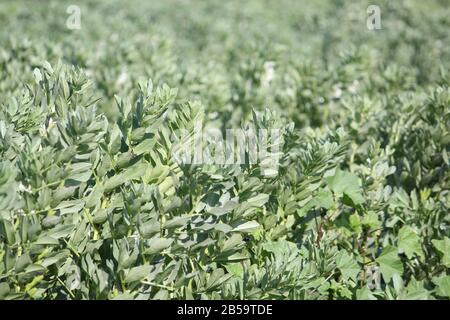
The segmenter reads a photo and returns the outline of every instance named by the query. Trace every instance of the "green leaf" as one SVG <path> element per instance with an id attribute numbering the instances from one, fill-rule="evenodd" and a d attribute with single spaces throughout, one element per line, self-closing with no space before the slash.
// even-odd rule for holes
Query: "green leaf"
<path id="1" fill-rule="evenodd" d="M 232 276 L 231 274 L 224 274 L 224 270 L 222 268 L 218 268 L 214 270 L 213 270 L 210 276 L 209 277 L 205 287 L 205 290 L 212 290 L 220 285 Z"/>
<path id="2" fill-rule="evenodd" d="M 330 209 L 333 205 L 334 203 L 332 194 L 329 189 L 322 189 L 324 190 L 320 190 L 312 200 L 312 204 L 317 207 L 321 208 Z"/>
<path id="3" fill-rule="evenodd" d="M 416 254 L 423 259 L 424 255 L 421 246 L 420 238 L 417 234 L 411 227 L 407 226 L 403 226 L 399 231 L 398 238 L 398 248 L 405 253 L 405 255 L 410 259 Z"/>
<path id="4" fill-rule="evenodd" d="M 179 216 L 181 217 L 176 217 L 169 220 L 164 224 L 164 228 L 167 229 L 178 228 L 186 226 L 188 221 L 190 220 L 190 216 Z"/>
<path id="5" fill-rule="evenodd" d="M 241 235 L 239 234 L 232 234 L 230 238 L 226 240 L 222 247 L 222 252 L 225 252 L 238 249 L 243 243 L 243 240 Z"/>
<path id="6" fill-rule="evenodd" d="M 244 271 L 243 267 L 241 263 L 230 263 L 225 265 L 225 269 L 230 273 L 239 278 L 242 278 Z"/>
<path id="7" fill-rule="evenodd" d="M 346 280 L 351 279 L 356 282 L 357 278 L 358 275 L 361 270 L 361 268 L 355 259 L 344 250 L 340 250 L 335 259 L 337 267 L 341 272 L 343 279 L 343 281 L 348 281 Z"/>
<path id="8" fill-rule="evenodd" d="M 434 239 L 433 238 L 432 243 L 435 247 L 442 255 L 442 262 L 445 267 L 450 268 L 450 238 L 446 237 L 443 238 L 445 239 L 440 240 Z"/>
<path id="9" fill-rule="evenodd" d="M 16 260 L 15 267 L 15 271 L 18 273 L 22 271 L 29 265 L 32 263 L 30 256 L 26 253 L 22 255 Z"/>
<path id="10" fill-rule="evenodd" d="M 207 212 L 217 216 L 221 216 L 232 211 L 233 210 L 238 206 L 238 203 L 235 201 L 227 201 L 226 203 L 221 206 L 215 207 L 211 207 Z"/>
<path id="11" fill-rule="evenodd" d="M 248 201 L 244 202 L 252 207 L 262 207 L 268 200 L 270 195 L 262 193 L 247 200 Z"/>
<path id="12" fill-rule="evenodd" d="M 126 275 L 123 282 L 128 283 L 142 280 L 145 278 L 149 275 L 151 270 L 151 266 L 149 265 L 143 265 L 135 267 L 134 267 L 129 270 Z"/>
<path id="13" fill-rule="evenodd" d="M 0 300 L 2 300 L 6 298 L 10 292 L 10 288 L 8 284 L 4 282 L 1 282 L 0 285 Z"/>
<path id="14" fill-rule="evenodd" d="M 70 251 L 68 250 L 64 250 L 50 257 L 45 258 L 40 264 L 41 265 L 46 268 L 49 266 L 54 264 L 70 256 Z"/>
<path id="15" fill-rule="evenodd" d="M 84 201 L 82 200 L 72 200 L 68 201 L 63 201 L 54 209 L 60 211 L 60 215 L 65 215 L 69 214 L 76 213 L 83 209 L 84 205 Z"/>
<path id="16" fill-rule="evenodd" d="M 405 288 L 405 292 L 399 297 L 400 299 L 409 300 L 429 300 L 431 296 L 429 291 L 424 287 L 424 285 L 423 281 L 417 281 L 417 280 L 413 278 L 408 284 L 409 285 Z"/>
<path id="17" fill-rule="evenodd" d="M 355 212 L 348 217 L 350 227 L 358 234 L 360 234 L 362 231 L 362 222 L 360 217 L 357 212 Z"/>
<path id="18" fill-rule="evenodd" d="M 386 283 L 390 282 L 394 274 L 403 275 L 403 265 L 398 254 L 398 248 L 391 246 L 386 246 L 383 250 L 380 256 L 375 260 L 379 263 L 381 273 Z"/>
<path id="19" fill-rule="evenodd" d="M 335 193 L 341 195 L 345 195 L 351 199 L 355 205 L 361 204 L 365 202 L 365 200 L 362 194 L 362 190 L 360 186 L 358 177 L 354 173 L 338 170 L 336 170 L 335 176 L 327 177 L 326 180 L 330 189 Z"/>
<path id="20" fill-rule="evenodd" d="M 220 262 L 230 262 L 241 261 L 249 259 L 249 257 L 243 254 L 239 253 L 235 253 L 231 255 L 219 255 L 215 260 L 215 261 Z"/>
<path id="21" fill-rule="evenodd" d="M 254 221 L 249 221 L 240 224 L 233 228 L 232 232 L 238 232 L 249 233 L 254 231 L 260 227 L 260 225 L 258 222 Z"/>
<path id="22" fill-rule="evenodd" d="M 376 298 L 366 285 L 365 287 L 356 290 L 356 299 L 359 300 L 377 300 Z"/>
<path id="23" fill-rule="evenodd" d="M 83 163 L 75 163 L 70 165 L 68 169 L 69 173 L 66 179 L 74 180 L 80 182 L 87 182 L 91 176 L 92 174 L 91 170 L 92 164 L 90 163 L 85 163 L 81 162 Z"/>
<path id="24" fill-rule="evenodd" d="M 152 220 L 143 224 L 142 224 L 140 229 L 142 234 L 142 236 L 144 239 L 148 239 L 150 238 L 157 233 L 161 232 L 160 231 L 160 223 L 157 221 Z"/>
<path id="25" fill-rule="evenodd" d="M 146 254 L 154 254 L 158 253 L 171 246 L 173 239 L 161 238 L 153 238 L 147 243 L 147 247 L 148 247 L 145 251 Z"/>
<path id="26" fill-rule="evenodd" d="M 59 241 L 56 239 L 52 237 L 46 235 L 42 235 L 33 243 L 36 245 L 59 245 Z"/>
<path id="27" fill-rule="evenodd" d="M 214 226 L 215 231 L 216 230 L 224 233 L 228 233 L 234 229 L 230 226 L 226 224 L 222 223 L 219 223 Z"/>
<path id="28" fill-rule="evenodd" d="M 436 294 L 442 297 L 445 297 L 450 298 L 450 275 L 445 275 L 447 276 L 442 276 L 434 278 L 433 277 L 433 282 L 436 286 Z"/>
<path id="29" fill-rule="evenodd" d="M 59 225 L 52 229 L 48 231 L 48 235 L 55 239 L 58 239 L 66 237 L 71 234 L 74 229 L 75 229 L 75 225 L 68 224 L 70 225 Z"/>
<path id="30" fill-rule="evenodd" d="M 381 227 L 381 223 L 378 216 L 376 212 L 372 211 L 369 211 L 363 216 L 362 223 L 365 225 L 371 228 L 379 228 Z"/>

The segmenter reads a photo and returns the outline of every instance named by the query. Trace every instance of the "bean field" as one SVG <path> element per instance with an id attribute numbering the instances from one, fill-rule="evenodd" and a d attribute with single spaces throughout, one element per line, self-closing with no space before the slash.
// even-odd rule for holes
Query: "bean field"
<path id="1" fill-rule="evenodd" d="M 396 299 L 450 299 L 450 68 L 450 6 L 447 0 L 351 1 L 300 0 L 198 1 L 191 0 L 145 1 L 90 0 L 58 1 L 4 0 L 0 2 L 0 299 L 198 299 L 281 300 Z"/>

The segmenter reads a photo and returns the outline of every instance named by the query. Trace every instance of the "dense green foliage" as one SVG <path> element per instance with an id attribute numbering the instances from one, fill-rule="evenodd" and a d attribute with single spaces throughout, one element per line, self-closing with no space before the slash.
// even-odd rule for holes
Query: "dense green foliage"
<path id="1" fill-rule="evenodd" d="M 380 1 L 382 30 L 367 30 L 366 1 L 146 1 L 1 1 L 0 12 L 0 299 L 445 299 L 450 297 L 450 192 L 450 99 L 449 78 L 450 8 L 447 1 Z M 168 138 L 179 128 L 192 133 L 195 121 L 223 130 L 248 126 L 280 129 L 282 134 L 278 175 L 263 176 L 259 165 L 180 164 L 172 158 L 175 145 L 187 143 L 191 136 L 183 136 L 178 144 Z M 73 3 L 81 7 L 81 30 L 67 29 L 67 7 Z"/>

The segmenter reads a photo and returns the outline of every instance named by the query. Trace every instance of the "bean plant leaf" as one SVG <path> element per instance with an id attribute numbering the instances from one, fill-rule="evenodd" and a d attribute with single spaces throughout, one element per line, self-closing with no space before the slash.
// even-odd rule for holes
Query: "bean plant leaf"
<path id="1" fill-rule="evenodd" d="M 361 189 L 358 177 L 353 173 L 340 170 L 337 170 L 334 176 L 329 177 L 326 179 L 329 187 L 335 194 L 345 195 L 350 198 L 355 205 L 360 204 L 364 202 L 364 198 L 362 194 L 362 189 Z"/>
<path id="2" fill-rule="evenodd" d="M 340 250 L 336 257 L 336 264 L 338 269 L 340 270 L 343 277 L 344 281 L 351 279 L 356 282 L 357 278 L 358 275 L 361 270 L 361 269 L 356 260 L 349 254 L 344 250 Z"/>
<path id="3" fill-rule="evenodd" d="M 398 248 L 404 252 L 410 260 L 416 253 L 419 257 L 423 257 L 423 253 L 419 236 L 417 234 L 410 226 L 405 226 L 400 229 L 398 236 Z"/>
<path id="4" fill-rule="evenodd" d="M 432 242 L 434 246 L 439 252 L 442 256 L 442 263 L 448 268 L 450 268 L 450 238 L 446 237 L 443 237 L 445 238 L 441 240 L 433 239 Z"/>
<path id="5" fill-rule="evenodd" d="M 383 277 L 386 282 L 390 282 L 394 274 L 401 275 L 404 270 L 402 262 L 398 254 L 398 248 L 391 246 L 386 246 L 383 250 L 380 256 L 376 260 L 379 265 L 381 273 Z"/>

